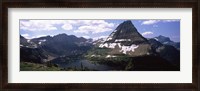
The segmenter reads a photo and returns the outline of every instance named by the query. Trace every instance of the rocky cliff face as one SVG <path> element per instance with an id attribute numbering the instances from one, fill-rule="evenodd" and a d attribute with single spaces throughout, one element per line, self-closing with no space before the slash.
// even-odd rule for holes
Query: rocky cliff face
<path id="1" fill-rule="evenodd" d="M 140 34 L 132 23 L 132 22 L 128 20 L 129 21 L 125 21 L 122 23 L 111 33 L 109 37 L 108 37 L 106 42 L 113 42 L 122 43 L 126 45 L 130 45 L 134 43 L 135 44 L 147 43 L 147 40 Z"/>
<path id="2" fill-rule="evenodd" d="M 123 54 L 128 55 L 132 57 L 148 55 L 151 55 L 153 51 L 152 50 L 150 44 L 149 45 L 148 40 L 141 35 L 134 26 L 131 21 L 127 20 L 129 21 L 125 21 L 118 26 L 109 36 L 104 43 L 100 44 L 99 47 L 100 48 L 107 48 L 111 49 L 108 53 L 108 55 L 118 55 Z"/>

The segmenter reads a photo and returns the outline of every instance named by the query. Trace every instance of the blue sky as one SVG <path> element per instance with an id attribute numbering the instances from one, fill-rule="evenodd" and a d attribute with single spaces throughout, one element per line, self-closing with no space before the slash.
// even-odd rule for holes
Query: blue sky
<path id="1" fill-rule="evenodd" d="M 24 36 L 26 38 L 30 39 L 39 37 L 49 35 L 53 36 L 58 34 L 65 33 L 69 35 L 74 35 L 78 37 L 93 38 L 93 39 L 104 38 L 108 36 L 119 24 L 127 20 L 20 20 L 20 35 Z M 139 33 L 143 35 L 144 37 L 149 38 L 155 37 L 161 35 L 168 37 L 170 37 L 171 40 L 178 42 L 180 41 L 180 20 L 131 20 L 134 25 L 137 29 Z"/>

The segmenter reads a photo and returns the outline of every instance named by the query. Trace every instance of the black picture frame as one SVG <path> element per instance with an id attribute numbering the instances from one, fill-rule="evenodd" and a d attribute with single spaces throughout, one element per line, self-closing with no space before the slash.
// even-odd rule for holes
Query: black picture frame
<path id="1" fill-rule="evenodd" d="M 132 0 L 134 1 L 126 0 L 86 0 L 82 1 L 76 0 L 66 0 L 68 1 L 61 0 L 57 1 L 47 0 L 33 0 L 27 1 L 17 0 L 5 1 L 5 0 L 0 4 L 2 4 L 1 9 L 2 7 L 1 26 L 1 41 L 1 74 L 1 89 L 3 90 L 16 89 L 39 89 L 43 90 L 48 89 L 56 89 L 75 90 L 79 89 L 90 90 L 94 89 L 97 90 L 109 90 L 113 89 L 124 90 L 124 89 L 134 91 L 189 91 L 199 91 L 200 89 L 200 81 L 199 79 L 200 71 L 198 70 L 199 66 L 199 46 L 200 46 L 198 37 L 199 31 L 199 26 L 198 28 L 199 20 L 199 8 L 200 4 L 198 0 L 143 0 Z M 56 84 L 52 83 L 43 84 L 45 83 L 8 83 L 8 28 L 8 8 L 62 8 L 60 7 L 71 8 L 75 7 L 82 8 L 105 8 L 103 7 L 112 8 L 192 8 L 192 35 L 193 33 L 192 40 L 192 52 L 193 60 L 192 58 L 193 63 L 192 68 L 192 83 L 161 83 L 157 84 L 153 83 L 135 83 L 131 84 L 125 83 L 74 83 L 65 83 L 67 84 L 60 83 Z"/>

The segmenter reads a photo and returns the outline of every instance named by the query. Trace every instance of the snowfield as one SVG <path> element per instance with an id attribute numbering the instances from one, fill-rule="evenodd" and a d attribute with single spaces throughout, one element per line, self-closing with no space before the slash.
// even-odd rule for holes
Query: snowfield
<path id="1" fill-rule="evenodd" d="M 121 48 L 120 52 L 124 53 L 122 54 L 128 54 L 126 53 L 131 51 L 134 52 L 135 50 L 136 49 L 140 46 L 138 45 L 133 44 L 130 46 L 121 45 L 121 43 L 103 43 L 105 44 L 100 44 L 99 47 L 101 48 L 105 48 L 103 47 L 108 48 L 114 49 L 117 45 L 120 49 Z"/>
<path id="2" fill-rule="evenodd" d="M 45 39 L 41 40 L 38 41 L 42 42 L 45 42 L 47 40 Z"/>
<path id="3" fill-rule="evenodd" d="M 102 48 L 104 47 L 114 49 L 116 46 L 117 44 L 120 48 L 121 46 L 121 44 L 119 43 L 103 43 L 105 44 L 100 44 L 99 47 Z"/>
<path id="4" fill-rule="evenodd" d="M 111 55 L 107 55 L 106 58 L 117 57 L 112 55 Z"/>
<path id="5" fill-rule="evenodd" d="M 122 46 L 121 50 L 119 51 L 125 54 L 127 54 L 127 52 L 131 52 L 129 51 L 135 52 L 133 51 L 139 47 L 140 46 L 133 44 L 130 46 Z"/>
<path id="6" fill-rule="evenodd" d="M 119 42 L 126 41 L 131 41 L 131 39 L 116 39 L 115 42 Z"/>
<path id="7" fill-rule="evenodd" d="M 157 41 L 159 40 L 157 38 L 153 38 Z"/>

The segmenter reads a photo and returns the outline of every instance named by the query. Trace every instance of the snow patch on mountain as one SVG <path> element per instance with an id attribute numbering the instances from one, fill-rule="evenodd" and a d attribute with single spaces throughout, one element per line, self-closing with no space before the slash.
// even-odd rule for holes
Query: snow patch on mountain
<path id="1" fill-rule="evenodd" d="M 131 46 L 122 46 L 121 50 L 119 51 L 125 54 L 127 54 L 127 52 L 131 52 L 129 51 L 135 52 L 133 51 L 139 47 L 139 45 L 132 44 Z"/>
<path id="2" fill-rule="evenodd" d="M 100 44 L 99 47 L 102 48 L 104 47 L 108 48 L 108 43 L 103 43 L 105 44 Z"/>
<path id="3" fill-rule="evenodd" d="M 131 41 L 131 39 L 116 39 L 115 42 L 119 42 L 126 41 Z"/>
<path id="4" fill-rule="evenodd" d="M 107 41 L 114 39 L 112 38 L 117 30 L 114 30 L 106 40 Z"/>
<path id="5" fill-rule="evenodd" d="M 116 48 L 114 47 L 118 44 L 116 43 L 110 43 L 109 48 Z"/>
<path id="6" fill-rule="evenodd" d="M 30 43 L 30 40 L 28 38 L 27 42 Z"/>
<path id="7" fill-rule="evenodd" d="M 118 47 L 121 48 L 121 43 L 117 43 Z"/>
<path id="8" fill-rule="evenodd" d="M 121 44 L 119 43 L 103 43 L 105 44 L 100 44 L 99 47 L 101 48 L 105 48 L 103 47 L 114 49 L 116 46 L 117 44 L 120 48 L 121 46 Z"/>
<path id="9" fill-rule="evenodd" d="M 117 46 L 122 49 L 119 51 L 125 54 L 128 54 L 126 53 L 131 51 L 134 52 L 135 50 L 136 49 L 140 46 L 138 45 L 133 44 L 130 46 L 121 45 L 121 43 L 103 43 L 105 44 L 100 44 L 99 47 L 101 48 L 105 48 L 103 47 L 108 48 L 109 48 L 113 49 Z"/>
<path id="10" fill-rule="evenodd" d="M 153 38 L 157 41 L 158 41 L 158 38 Z"/>
<path id="11" fill-rule="evenodd" d="M 111 55 L 107 55 L 106 58 L 116 57 L 118 56 Z"/>
<path id="12" fill-rule="evenodd" d="M 101 39 L 94 40 L 93 39 L 92 44 L 95 45 L 99 43 L 104 43 L 106 40 L 106 38 L 99 38 Z"/>
<path id="13" fill-rule="evenodd" d="M 91 55 L 91 57 L 101 57 L 101 55 L 93 55 L 95 54 Z"/>
<path id="14" fill-rule="evenodd" d="M 106 41 L 112 40 L 111 36 L 110 38 L 109 36 Z"/>
<path id="15" fill-rule="evenodd" d="M 165 42 L 162 44 L 168 44 L 170 42 Z"/>
<path id="16" fill-rule="evenodd" d="M 42 42 L 45 42 L 47 40 L 45 39 L 41 40 L 38 41 Z"/>
<path id="17" fill-rule="evenodd" d="M 41 40 L 39 40 L 38 44 L 40 45 L 47 40 L 45 39 Z"/>

